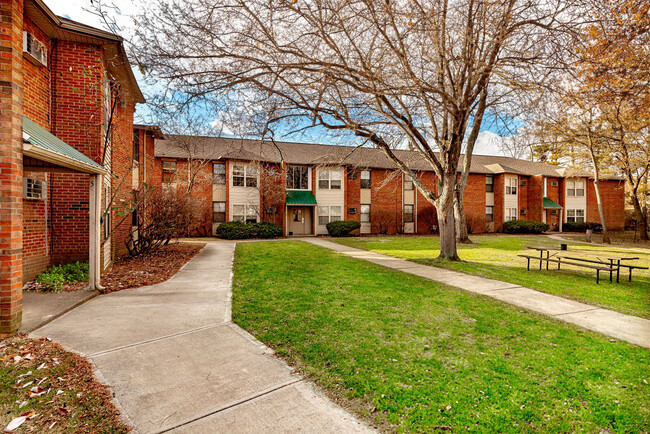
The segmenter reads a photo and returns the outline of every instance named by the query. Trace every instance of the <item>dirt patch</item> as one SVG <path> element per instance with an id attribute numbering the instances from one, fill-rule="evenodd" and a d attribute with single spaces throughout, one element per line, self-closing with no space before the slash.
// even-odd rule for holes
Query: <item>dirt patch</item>
<path id="1" fill-rule="evenodd" d="M 108 293 L 126 289 L 156 284 L 166 281 L 174 275 L 206 245 L 205 243 L 177 243 L 168 245 L 158 250 L 135 257 L 126 256 L 117 259 L 109 272 L 102 276 L 101 283 L 105 288 L 102 292 Z"/>
<path id="2" fill-rule="evenodd" d="M 32 339 L 21 335 L 0 341 L 0 429 L 4 429 L 11 423 L 16 424 L 23 422 L 15 432 L 80 432 L 84 433 L 99 432 L 120 433 L 130 431 L 120 417 L 120 411 L 112 404 L 112 394 L 109 388 L 99 383 L 93 373 L 92 365 L 84 358 L 78 355 L 64 350 L 59 344 L 43 339 Z"/>

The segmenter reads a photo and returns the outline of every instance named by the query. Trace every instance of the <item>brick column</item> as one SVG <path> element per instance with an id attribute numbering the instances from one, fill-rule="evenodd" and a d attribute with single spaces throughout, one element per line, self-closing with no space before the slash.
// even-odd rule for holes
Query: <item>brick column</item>
<path id="1" fill-rule="evenodd" d="M 23 91 L 22 52 L 23 0 L 0 0 L 0 337 L 6 337 L 18 331 L 21 325 L 22 315 L 22 181 L 23 176 L 22 163 L 22 113 Z"/>

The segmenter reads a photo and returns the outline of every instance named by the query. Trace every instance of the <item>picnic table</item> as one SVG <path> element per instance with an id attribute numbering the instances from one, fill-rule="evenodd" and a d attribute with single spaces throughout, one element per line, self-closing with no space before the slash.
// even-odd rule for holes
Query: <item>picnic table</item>
<path id="1" fill-rule="evenodd" d="M 606 252 L 599 253 L 576 250 L 566 250 L 554 248 L 537 246 L 527 246 L 528 249 L 539 251 L 539 257 L 527 255 L 517 255 L 527 259 L 527 269 L 530 270 L 530 259 L 539 260 L 539 269 L 541 272 L 543 263 L 546 262 L 546 270 L 549 270 L 549 263 L 557 263 L 557 268 L 559 271 L 562 264 L 582 267 L 586 268 L 595 269 L 597 274 L 597 283 L 599 283 L 599 273 L 602 271 L 609 272 L 610 284 L 613 280 L 613 273 L 616 272 L 616 280 L 619 284 L 620 272 L 621 267 L 627 268 L 629 272 L 629 281 L 632 282 L 632 269 L 649 269 L 646 267 L 623 263 L 627 261 L 639 260 L 639 257 L 629 256 L 622 256 Z"/>

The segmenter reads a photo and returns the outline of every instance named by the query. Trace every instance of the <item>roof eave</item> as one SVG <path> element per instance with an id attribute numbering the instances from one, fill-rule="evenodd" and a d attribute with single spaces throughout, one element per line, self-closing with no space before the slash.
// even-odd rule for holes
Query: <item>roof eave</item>
<path id="1" fill-rule="evenodd" d="M 23 155 L 30 157 L 80 172 L 91 174 L 99 174 L 103 175 L 108 173 L 106 169 L 88 164 L 82 162 L 60 154 L 50 150 L 45 149 L 31 143 L 23 143 Z"/>

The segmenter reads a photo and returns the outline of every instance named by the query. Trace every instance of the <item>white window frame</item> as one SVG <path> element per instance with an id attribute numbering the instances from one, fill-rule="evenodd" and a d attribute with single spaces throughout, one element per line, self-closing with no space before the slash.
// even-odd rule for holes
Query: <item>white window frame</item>
<path id="1" fill-rule="evenodd" d="M 232 187 L 245 188 L 257 188 L 258 184 L 258 169 L 256 165 L 233 164 L 232 169 Z M 242 179 L 243 185 L 235 185 L 235 178 Z"/>
<path id="2" fill-rule="evenodd" d="M 343 181 L 342 180 L 343 177 L 341 169 L 318 169 L 318 183 L 317 185 L 319 190 L 341 190 Z"/>
<path id="3" fill-rule="evenodd" d="M 226 221 L 226 202 L 224 201 L 213 201 L 213 219 L 213 223 L 221 223 Z M 223 220 L 217 221 L 214 217 L 215 217 L 215 213 L 223 213 Z"/>
<path id="4" fill-rule="evenodd" d="M 289 170 L 298 167 L 305 169 L 306 169 L 307 177 L 307 188 L 304 189 L 300 188 L 296 188 L 290 187 L 286 185 L 287 190 L 293 190 L 310 191 L 311 189 L 311 182 L 312 172 L 311 167 L 307 166 L 295 165 L 288 165 L 286 171 L 286 177 L 287 183 L 289 180 Z"/>
<path id="5" fill-rule="evenodd" d="M 363 189 L 370 189 L 371 187 L 371 171 L 369 170 L 361 170 L 360 172 L 360 188 Z M 368 183 L 368 187 L 364 187 L 361 185 L 363 182 L 363 181 L 367 179 Z M 363 176 L 365 175 L 363 174 L 367 174 L 367 178 Z"/>
<path id="6" fill-rule="evenodd" d="M 342 220 L 342 206 L 325 206 L 318 206 L 318 223 L 320 226 L 324 226 L 333 221 L 338 221 Z M 332 211 L 338 209 L 338 215 L 333 214 Z"/>
<path id="7" fill-rule="evenodd" d="M 259 214 L 258 211 L 258 207 L 254 205 L 242 204 L 233 204 L 233 212 L 231 217 L 231 221 L 237 221 L 246 222 L 250 221 L 253 222 L 257 222 Z"/>
<path id="8" fill-rule="evenodd" d="M 404 214 L 404 218 L 403 216 L 404 223 L 414 223 L 415 215 L 414 216 L 415 210 L 415 206 L 412 204 L 405 204 L 403 210 Z M 410 215 L 410 219 L 408 221 L 406 215 Z M 408 207 L 410 207 L 410 212 L 406 212 Z"/>
<path id="9" fill-rule="evenodd" d="M 566 211 L 566 215 L 567 223 L 583 223 L 586 221 L 585 218 L 585 210 L 583 209 L 567 209 Z"/>
<path id="10" fill-rule="evenodd" d="M 486 222 L 490 223 L 493 222 L 494 222 L 494 206 L 492 205 L 486 205 Z M 488 216 L 491 216 L 490 220 L 489 218 L 488 220 Z"/>
<path id="11" fill-rule="evenodd" d="M 585 197 L 585 182 L 582 180 L 568 180 L 566 189 L 568 197 Z"/>
<path id="12" fill-rule="evenodd" d="M 506 178 L 505 187 L 505 194 L 508 195 L 517 195 L 518 182 L 517 178 L 508 177 Z"/>
<path id="13" fill-rule="evenodd" d="M 360 222 L 363 223 L 370 223 L 371 219 L 371 204 L 361 204 L 360 207 Z"/>
<path id="14" fill-rule="evenodd" d="M 494 177 L 491 175 L 486 175 L 486 183 L 485 181 L 486 187 L 486 193 L 493 193 L 494 191 Z M 488 187 L 489 185 L 489 189 Z"/>
<path id="15" fill-rule="evenodd" d="M 505 221 L 513 221 L 517 220 L 518 214 L 517 216 L 518 211 L 517 208 L 506 208 L 506 212 Z"/>
<path id="16" fill-rule="evenodd" d="M 413 191 L 414 189 L 414 182 L 410 179 L 406 179 L 406 177 L 405 176 L 404 183 L 404 190 L 407 191 Z"/>
<path id="17" fill-rule="evenodd" d="M 213 163 L 213 184 L 216 185 L 225 185 L 227 181 L 226 172 L 226 167 L 225 163 L 222 163 L 217 162 Z M 219 171 L 217 171 L 217 168 L 223 168 L 223 172 Z"/>

